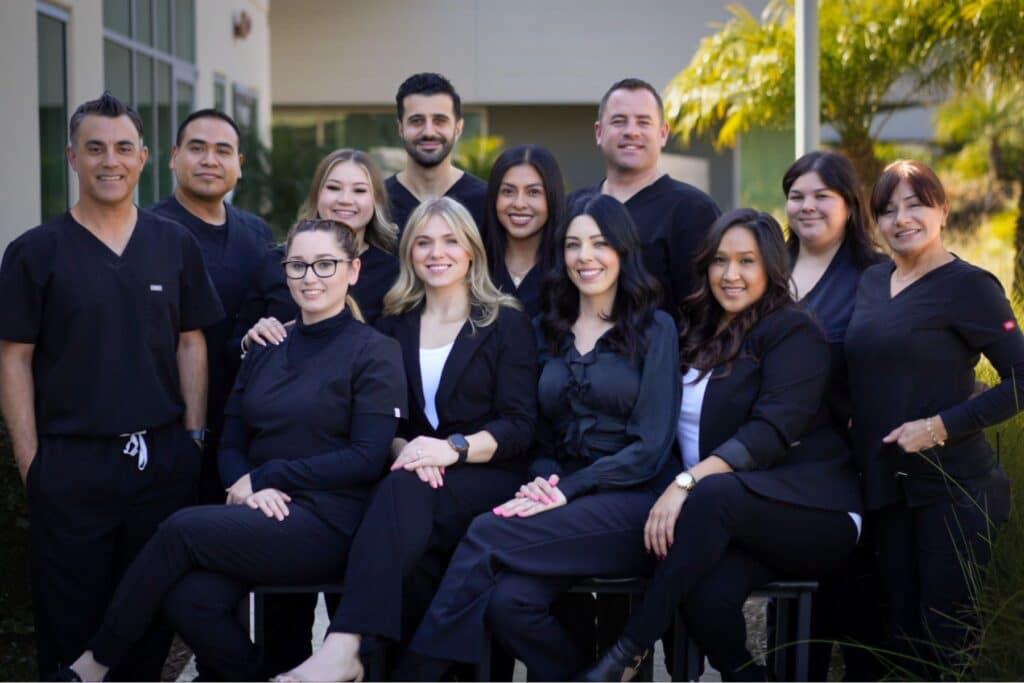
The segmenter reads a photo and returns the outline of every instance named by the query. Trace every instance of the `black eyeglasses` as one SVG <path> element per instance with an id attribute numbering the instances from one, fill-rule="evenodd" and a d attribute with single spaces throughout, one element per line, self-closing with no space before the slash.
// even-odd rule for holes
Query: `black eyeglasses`
<path id="1" fill-rule="evenodd" d="M 338 263 L 350 263 L 352 259 L 320 259 L 310 264 L 300 260 L 288 260 L 282 261 L 286 277 L 290 279 L 298 280 L 304 278 L 310 267 L 318 278 L 327 278 L 332 276 L 336 273 Z"/>

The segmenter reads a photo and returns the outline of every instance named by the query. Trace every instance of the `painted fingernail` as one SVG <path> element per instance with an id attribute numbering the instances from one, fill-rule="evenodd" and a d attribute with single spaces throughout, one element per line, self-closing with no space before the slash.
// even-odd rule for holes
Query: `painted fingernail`
<path id="1" fill-rule="evenodd" d="M 530 499 L 536 502 L 540 501 L 539 500 L 539 497 L 536 495 L 531 494 L 530 497 Z"/>

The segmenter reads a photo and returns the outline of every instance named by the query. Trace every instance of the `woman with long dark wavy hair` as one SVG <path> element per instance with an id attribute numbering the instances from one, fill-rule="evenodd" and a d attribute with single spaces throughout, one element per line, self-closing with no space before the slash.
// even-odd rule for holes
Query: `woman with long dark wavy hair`
<path id="1" fill-rule="evenodd" d="M 546 148 L 533 144 L 513 146 L 501 154 L 492 167 L 487 192 L 484 236 L 492 280 L 502 291 L 518 298 L 531 319 L 541 313 L 542 284 L 554 261 L 555 232 L 566 218 L 565 189 L 561 171 L 555 158 Z"/>
<path id="2" fill-rule="evenodd" d="M 749 594 L 761 584 L 788 576 L 815 577 L 836 570 L 854 548 L 860 528 L 860 497 L 847 443 L 835 429 L 823 401 L 830 362 L 828 345 L 817 323 L 791 300 L 789 263 L 780 226 L 771 216 L 747 208 L 726 213 L 713 225 L 696 260 L 700 287 L 684 301 L 678 371 L 682 373 L 682 398 L 677 430 L 679 448 L 669 467 L 675 475 L 650 511 L 641 537 L 648 552 L 659 560 L 641 607 L 633 613 L 619 641 L 583 675 L 585 680 L 626 680 L 668 626 L 681 603 L 688 630 L 726 680 L 763 678 L 764 669 L 750 664 L 742 607 Z"/>
<path id="3" fill-rule="evenodd" d="M 580 576 L 626 577 L 644 570 L 646 563 L 641 544 L 643 522 L 660 486 L 656 481 L 669 455 L 679 403 L 677 332 L 670 317 L 656 309 L 657 284 L 642 267 L 638 234 L 625 206 L 606 194 L 589 200 L 559 233 L 556 266 L 547 285 L 548 299 L 539 334 L 541 370 L 537 393 L 545 428 L 529 480 L 512 499 L 476 519 L 457 549 L 440 588 L 409 647 L 417 654 L 401 664 L 398 675 L 428 679 L 440 676 L 447 661 L 478 662 L 484 647 L 485 622 L 504 648 L 529 667 L 532 679 L 565 680 L 588 659 L 550 609 L 554 600 Z"/>

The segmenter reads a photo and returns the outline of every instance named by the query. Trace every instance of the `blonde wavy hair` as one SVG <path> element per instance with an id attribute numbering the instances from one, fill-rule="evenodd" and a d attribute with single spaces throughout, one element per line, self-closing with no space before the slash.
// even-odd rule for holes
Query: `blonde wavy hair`
<path id="1" fill-rule="evenodd" d="M 341 148 L 329 153 L 320 161 L 315 170 L 308 195 L 298 211 L 298 220 L 311 220 L 325 218 L 318 215 L 317 208 L 319 196 L 333 168 L 341 163 L 352 162 L 361 167 L 368 177 L 373 194 L 374 204 L 374 214 L 364 231 L 364 241 L 388 253 L 394 253 L 398 242 L 398 227 L 391 221 L 387 197 L 381 172 L 378 166 L 371 156 L 364 152 L 348 148 Z"/>
<path id="2" fill-rule="evenodd" d="M 497 318 L 502 305 L 522 310 L 522 305 L 513 297 L 502 293 L 491 281 L 488 269 L 486 254 L 478 228 L 468 210 L 455 200 L 445 197 L 427 199 L 413 211 L 408 220 L 399 245 L 400 272 L 395 284 L 383 299 L 383 311 L 385 315 L 396 315 L 405 313 L 421 305 L 425 298 L 424 285 L 415 272 L 411 254 L 414 241 L 431 218 L 438 217 L 445 221 L 459 245 L 469 253 L 471 260 L 466 278 L 470 304 L 479 312 L 475 319 L 471 314 L 470 321 L 474 327 L 483 327 L 493 324 Z"/>

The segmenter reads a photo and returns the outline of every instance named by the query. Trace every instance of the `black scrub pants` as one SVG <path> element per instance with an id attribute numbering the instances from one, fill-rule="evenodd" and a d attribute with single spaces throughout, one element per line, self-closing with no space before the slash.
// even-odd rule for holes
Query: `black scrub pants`
<path id="1" fill-rule="evenodd" d="M 346 571 L 341 602 L 330 624 L 329 632 L 357 633 L 398 641 L 412 632 L 433 596 L 453 551 L 476 516 L 512 498 L 525 478 L 521 473 L 480 465 L 466 465 L 447 469 L 442 487 L 435 489 L 422 482 L 413 471 L 393 471 L 378 485 L 353 542 L 351 558 Z"/>
<path id="2" fill-rule="evenodd" d="M 89 644 L 97 661 L 107 665 L 119 663 L 134 647 L 135 641 L 163 611 L 171 624 L 204 664 L 204 670 L 222 680 L 259 680 L 280 672 L 263 670 L 261 652 L 249 639 L 248 631 L 237 619 L 237 607 L 251 585 L 266 583 L 293 584 L 330 582 L 343 573 L 351 539 L 310 510 L 298 495 L 294 495 L 289 514 L 282 522 L 244 505 L 201 506 L 183 510 L 166 519 L 129 568 L 104 617 L 103 624 Z"/>
<path id="3" fill-rule="evenodd" d="M 689 635 L 695 639 L 724 680 L 754 680 L 765 677 L 762 667 L 749 665 L 752 658 L 746 647 L 746 629 L 742 606 L 751 592 L 762 584 L 783 578 L 806 579 L 831 574 L 847 560 L 857 541 L 856 526 L 846 512 L 806 508 L 764 498 L 750 491 L 736 476 L 725 474 L 705 477 L 690 494 L 677 521 L 674 542 L 666 559 L 658 564 L 641 605 L 631 616 L 623 635 L 642 647 L 652 647 L 666 630 L 681 602 Z"/>
<path id="4" fill-rule="evenodd" d="M 895 640 L 890 648 L 904 657 L 890 657 L 889 661 L 899 678 L 918 677 L 924 680 L 937 679 L 960 668 L 964 663 L 964 650 L 969 648 L 972 629 L 978 624 L 974 608 L 974 591 L 981 583 L 982 570 L 989 562 L 997 527 L 1008 518 L 1010 506 L 1009 483 L 1004 474 L 980 491 L 967 492 L 951 485 L 950 500 L 914 508 L 899 503 L 872 514 L 877 534 L 879 568 L 889 601 L 889 625 Z"/>
<path id="5" fill-rule="evenodd" d="M 180 424 L 175 423 L 140 434 L 145 447 L 144 460 L 139 436 L 134 437 L 133 456 L 125 453 L 130 437 L 40 436 L 38 451 L 26 479 L 30 521 L 30 550 L 39 678 L 50 681 L 60 667 L 69 665 L 85 650 L 89 636 L 95 632 L 125 570 L 162 521 L 178 509 L 193 502 L 201 454 Z M 174 633 L 160 619 L 153 619 L 138 636 L 138 646 L 110 672 L 110 680 L 158 680 Z"/>
<path id="6" fill-rule="evenodd" d="M 431 659 L 475 663 L 482 655 L 488 625 L 499 643 L 527 666 L 531 680 L 566 680 L 591 659 L 572 634 L 550 611 L 557 597 L 578 579 L 589 577 L 615 578 L 649 573 L 652 563 L 643 546 L 643 527 L 658 492 L 652 487 L 589 494 L 570 501 L 567 505 L 526 518 L 502 518 L 488 512 L 474 520 L 452 559 L 439 589 L 409 648 L 423 660 L 412 657 L 399 668 L 399 677 L 436 676 Z"/>

